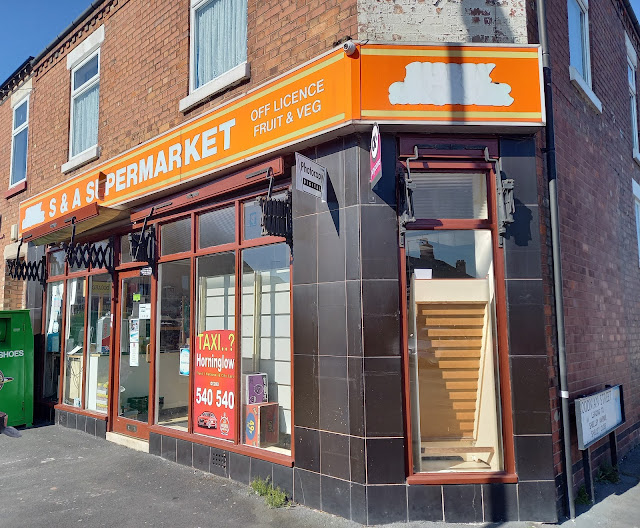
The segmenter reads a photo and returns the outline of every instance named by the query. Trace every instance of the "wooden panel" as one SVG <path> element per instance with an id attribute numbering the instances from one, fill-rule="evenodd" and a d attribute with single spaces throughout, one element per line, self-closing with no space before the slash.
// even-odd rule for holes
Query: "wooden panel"
<path id="1" fill-rule="evenodd" d="M 445 371 L 441 372 L 442 379 L 446 380 L 449 379 L 479 379 L 479 374 L 477 370 L 470 370 L 466 371 L 462 370 L 456 370 L 454 371 Z"/>
<path id="2" fill-rule="evenodd" d="M 435 358 L 480 358 L 482 352 L 478 349 L 463 350 L 453 349 L 449 349 L 445 350 L 435 350 Z"/>
<path id="3" fill-rule="evenodd" d="M 438 363 L 440 368 L 447 369 L 479 369 L 479 360 L 457 361 L 450 361 L 439 361 Z"/>
<path id="4" fill-rule="evenodd" d="M 439 337 L 482 337 L 483 333 L 483 327 L 470 329 L 466 328 L 430 328 L 426 331 L 428 336 Z"/>
<path id="5" fill-rule="evenodd" d="M 448 390 L 477 390 L 477 381 L 449 381 L 444 384 Z"/>
<path id="6" fill-rule="evenodd" d="M 484 319 L 481 313 L 476 317 L 439 317 L 435 315 L 431 316 L 426 316 L 426 326 L 431 327 L 437 326 L 462 327 L 482 327 L 484 323 Z M 446 315 L 451 315 L 448 311 Z"/>
<path id="7" fill-rule="evenodd" d="M 435 340 L 431 342 L 433 348 L 477 348 L 481 347 L 482 343 L 482 339 L 466 339 L 461 339 Z"/>

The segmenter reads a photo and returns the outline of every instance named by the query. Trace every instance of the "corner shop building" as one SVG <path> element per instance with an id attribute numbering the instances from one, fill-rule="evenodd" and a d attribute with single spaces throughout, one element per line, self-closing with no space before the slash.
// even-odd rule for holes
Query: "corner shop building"
<path id="1" fill-rule="evenodd" d="M 304 504 L 367 524 L 420 519 L 456 521 L 556 519 L 556 508 L 541 278 L 540 257 L 534 133 L 545 123 L 537 46 L 363 46 L 349 57 L 340 48 L 21 203 L 19 224 L 23 241 L 46 247 L 46 300 L 42 330 L 44 337 L 43 396 L 57 401 L 56 421 L 87 431 L 146 440 L 155 454 L 244 482 L 266 475 Z M 261 197 L 268 195 L 291 206 L 292 236 L 263 235 Z M 326 202 L 298 188 L 294 154 L 300 153 L 326 169 Z M 381 131 L 382 176 L 371 186 L 371 129 L 377 121 Z M 513 211 L 501 181 L 514 179 Z M 435 57 L 448 74 L 430 71 L 426 57 Z M 417 92 L 444 94 L 441 99 L 416 99 Z M 71 249 L 59 245 L 73 237 Z"/>

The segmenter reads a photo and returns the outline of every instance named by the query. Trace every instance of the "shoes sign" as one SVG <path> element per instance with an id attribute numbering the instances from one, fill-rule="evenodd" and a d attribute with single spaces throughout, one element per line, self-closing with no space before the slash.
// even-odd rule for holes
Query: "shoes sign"
<path id="1" fill-rule="evenodd" d="M 296 189 L 309 194 L 321 198 L 322 202 L 326 202 L 327 196 L 327 173 L 326 168 L 322 166 L 310 159 L 298 153 L 295 154 L 296 162 Z"/>

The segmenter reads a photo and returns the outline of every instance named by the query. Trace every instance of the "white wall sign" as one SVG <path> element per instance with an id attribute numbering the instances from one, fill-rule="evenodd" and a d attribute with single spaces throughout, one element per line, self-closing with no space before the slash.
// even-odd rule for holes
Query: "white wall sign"
<path id="1" fill-rule="evenodd" d="M 326 188 L 327 178 L 326 169 L 312 160 L 298 153 L 295 154 L 296 162 L 296 189 L 321 198 L 323 202 L 326 202 Z"/>
<path id="2" fill-rule="evenodd" d="M 625 422 L 624 418 L 622 396 L 622 387 L 618 385 L 583 398 L 575 399 L 576 422 L 578 439 L 578 446 L 580 450 L 586 449 L 600 439 Z"/>

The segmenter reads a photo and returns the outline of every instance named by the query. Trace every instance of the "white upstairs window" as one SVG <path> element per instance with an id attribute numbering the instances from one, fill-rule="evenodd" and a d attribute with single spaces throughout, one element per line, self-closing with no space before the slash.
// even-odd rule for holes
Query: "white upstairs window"
<path id="1" fill-rule="evenodd" d="M 632 185 L 634 197 L 635 218 L 636 224 L 636 235 L 637 237 L 639 266 L 640 268 L 640 185 L 634 180 L 632 180 Z"/>
<path id="2" fill-rule="evenodd" d="M 629 91 L 631 125 L 633 156 L 639 163 L 640 161 L 638 120 L 637 107 L 637 54 L 634 47 L 627 34 L 625 34 L 625 40 L 627 52 L 627 75 Z"/>
<path id="3" fill-rule="evenodd" d="M 26 180 L 28 133 L 29 103 L 29 97 L 26 97 L 13 108 L 12 142 L 11 155 L 10 184 L 11 187 Z"/>
<path id="4" fill-rule="evenodd" d="M 249 77 L 249 66 L 247 60 L 247 0 L 191 0 L 190 71 L 190 96 L 180 101 L 180 110 L 185 111 L 201 101 Z"/>
<path id="5" fill-rule="evenodd" d="M 94 54 L 72 70 L 71 115 L 70 150 L 70 158 L 77 156 L 96 146 L 98 137 L 99 84 L 99 60 L 100 54 L 98 49 Z"/>

